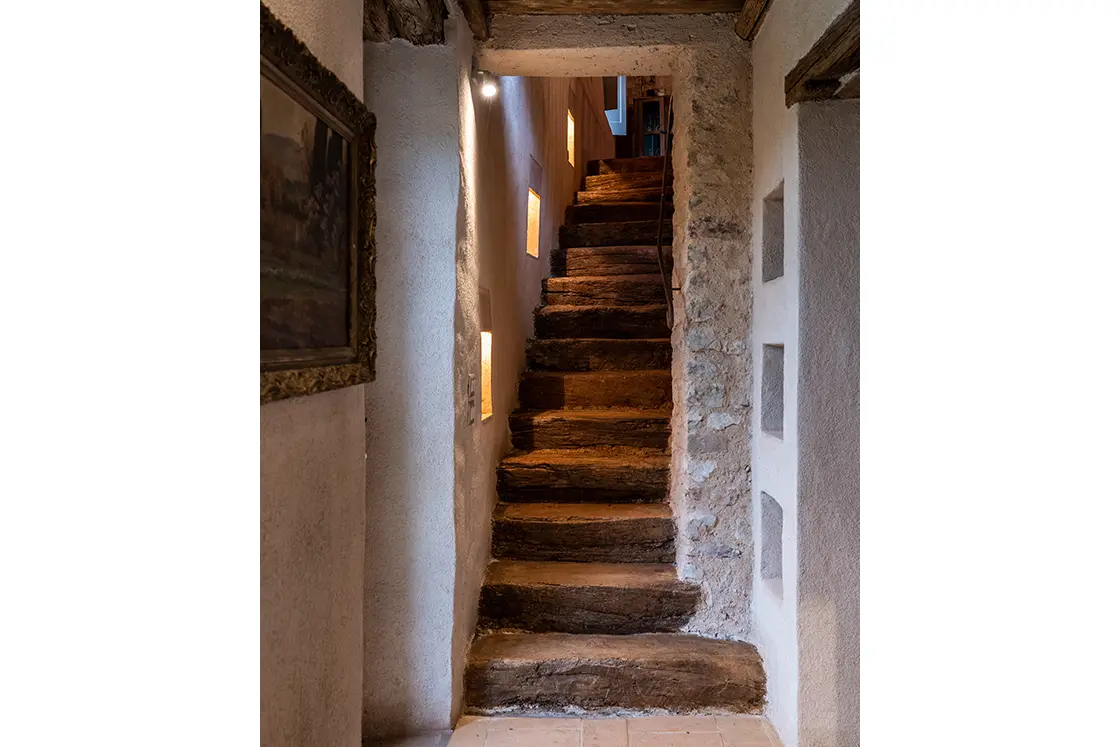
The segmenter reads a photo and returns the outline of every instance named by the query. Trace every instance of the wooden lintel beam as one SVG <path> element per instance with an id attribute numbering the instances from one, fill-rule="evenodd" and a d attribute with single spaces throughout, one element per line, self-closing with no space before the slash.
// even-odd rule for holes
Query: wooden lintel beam
<path id="1" fill-rule="evenodd" d="M 386 0 L 364 0 L 363 41 L 386 42 L 391 38 L 386 4 Z"/>
<path id="2" fill-rule="evenodd" d="M 488 0 L 489 10 L 494 14 L 529 15 L 642 15 L 708 13 L 736 13 L 740 11 L 743 0 Z"/>
<path id="3" fill-rule="evenodd" d="M 486 0 L 458 0 L 458 3 L 464 14 L 475 38 L 481 41 L 489 38 L 488 23 L 488 10 L 486 6 Z"/>
<path id="4" fill-rule="evenodd" d="M 859 69 L 859 0 L 854 1 L 841 13 L 809 51 L 786 76 L 785 85 L 787 107 L 799 102 L 834 98 L 841 87 L 841 79 Z"/>
<path id="5" fill-rule="evenodd" d="M 742 7 L 735 25 L 735 30 L 739 37 L 748 41 L 752 41 L 758 33 L 773 0 L 744 0 Z"/>

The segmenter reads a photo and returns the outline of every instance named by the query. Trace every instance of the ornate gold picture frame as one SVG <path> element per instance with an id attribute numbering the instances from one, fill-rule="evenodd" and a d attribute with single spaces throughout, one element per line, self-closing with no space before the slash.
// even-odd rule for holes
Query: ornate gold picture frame
<path id="1" fill-rule="evenodd" d="M 375 326 L 375 118 L 359 99 L 311 54 L 307 47 L 262 4 L 261 19 L 261 404 L 373 381 L 376 351 Z"/>

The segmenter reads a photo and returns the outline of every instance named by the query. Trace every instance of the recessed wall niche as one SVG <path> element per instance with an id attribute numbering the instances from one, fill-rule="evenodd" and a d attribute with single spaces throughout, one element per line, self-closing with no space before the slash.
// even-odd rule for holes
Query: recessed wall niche
<path id="1" fill-rule="evenodd" d="M 570 108 L 567 112 L 567 151 L 568 161 L 571 166 L 575 167 L 575 120 Z"/>
<path id="2" fill-rule="evenodd" d="M 783 595 L 783 571 L 782 566 L 783 550 L 782 539 L 784 520 L 782 508 L 778 502 L 765 492 L 761 492 L 761 547 L 760 570 L 763 583 L 780 600 Z"/>
<path id="3" fill-rule="evenodd" d="M 763 200 L 762 207 L 762 279 L 764 283 L 784 276 L 784 181 L 774 191 Z"/>
<path id="4" fill-rule="evenodd" d="M 480 315 L 481 338 L 480 342 L 481 352 L 481 367 L 480 371 L 481 387 L 481 418 L 483 423 L 493 416 L 492 381 L 492 365 L 493 343 L 491 304 L 489 291 L 485 289 L 480 289 L 479 307 Z"/>
<path id="5" fill-rule="evenodd" d="M 530 157 L 529 174 L 529 184 L 527 201 L 526 253 L 535 258 L 539 256 L 539 250 L 541 214 L 541 198 L 543 175 L 543 169 L 534 157 Z"/>
<path id="6" fill-rule="evenodd" d="M 761 428 L 763 432 L 781 438 L 784 430 L 784 345 L 764 344 L 763 349 L 761 392 Z"/>

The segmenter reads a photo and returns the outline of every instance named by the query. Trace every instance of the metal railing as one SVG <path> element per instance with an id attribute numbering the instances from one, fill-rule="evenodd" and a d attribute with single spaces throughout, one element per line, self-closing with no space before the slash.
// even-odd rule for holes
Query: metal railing
<path id="1" fill-rule="evenodd" d="M 673 97 L 669 98 L 664 131 L 665 136 L 664 161 L 659 205 L 657 235 L 657 260 L 662 280 L 667 308 L 667 324 L 671 334 L 674 323 L 674 313 L 672 292 L 679 289 L 672 286 L 671 274 L 667 271 L 666 264 L 663 259 L 663 243 L 664 211 L 669 169 L 671 161 L 672 135 Z"/>

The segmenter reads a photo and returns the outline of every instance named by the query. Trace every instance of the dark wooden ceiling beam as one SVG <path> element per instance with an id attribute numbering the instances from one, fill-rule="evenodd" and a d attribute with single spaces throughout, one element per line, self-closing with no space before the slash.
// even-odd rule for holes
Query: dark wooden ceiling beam
<path id="1" fill-rule="evenodd" d="M 486 0 L 458 0 L 459 5 L 465 15 L 473 34 L 477 40 L 485 40 L 489 38 L 488 23 L 488 10 Z"/>
<path id="2" fill-rule="evenodd" d="M 742 0 L 487 0 L 490 13 L 517 15 L 640 15 L 718 13 L 739 13 L 742 6 Z"/>
<path id="3" fill-rule="evenodd" d="M 363 26 L 363 39 L 370 41 L 387 41 L 392 38 L 401 38 L 418 45 L 441 44 L 444 40 L 444 23 L 447 13 L 443 0 L 364 0 L 365 15 Z"/>
<path id="4" fill-rule="evenodd" d="M 735 25 L 735 30 L 739 37 L 748 41 L 753 41 L 761 27 L 772 0 L 744 0 L 740 13 Z"/>
<path id="5" fill-rule="evenodd" d="M 785 85 L 787 107 L 800 102 L 834 98 L 841 87 L 841 79 L 859 70 L 859 0 L 853 0 L 808 52 L 786 76 Z"/>

